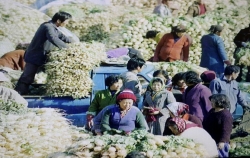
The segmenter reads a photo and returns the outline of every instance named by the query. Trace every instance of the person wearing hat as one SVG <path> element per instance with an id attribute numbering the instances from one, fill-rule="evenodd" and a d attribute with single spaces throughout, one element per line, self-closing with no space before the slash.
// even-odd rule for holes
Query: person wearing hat
<path id="1" fill-rule="evenodd" d="M 189 48 L 192 42 L 190 36 L 185 35 L 186 29 L 186 28 L 184 25 L 180 24 L 180 25 L 172 27 L 172 29 L 171 33 L 168 33 L 163 36 L 158 44 L 157 44 L 155 52 L 153 58 L 153 62 L 159 62 L 163 61 L 170 62 L 178 60 L 182 60 L 186 62 L 188 61 L 189 55 Z"/>
<path id="2" fill-rule="evenodd" d="M 201 41 L 202 54 L 201 57 L 200 66 L 206 68 L 215 72 L 217 77 L 221 77 L 223 75 L 225 64 L 227 65 L 231 65 L 231 62 L 230 62 L 226 53 L 223 41 L 221 37 L 220 38 L 223 28 L 223 27 L 219 25 L 212 25 L 209 30 L 210 32 L 209 34 L 202 36 Z"/>
<path id="3" fill-rule="evenodd" d="M 207 70 L 209 71 L 204 71 L 200 76 L 201 80 L 203 81 L 203 85 L 207 86 L 209 89 L 210 82 L 216 78 L 216 75 L 214 71 Z"/>
<path id="4" fill-rule="evenodd" d="M 16 102 L 17 103 L 22 104 L 26 106 L 28 106 L 28 103 L 19 93 L 12 89 L 2 86 L 1 85 L 2 82 L 7 82 L 10 80 L 3 74 L 5 73 L 0 72 L 0 99 L 4 100 L 5 101 L 11 100 Z"/>
<path id="5" fill-rule="evenodd" d="M 116 100 L 116 104 L 115 106 L 105 110 L 102 117 L 100 127 L 101 125 L 101 131 L 103 132 L 110 131 L 113 129 L 119 130 L 124 132 L 127 134 L 136 129 L 145 129 L 146 131 L 146 122 L 142 112 L 136 107 L 132 105 L 136 102 L 136 97 L 132 91 L 128 89 L 125 89 L 118 94 Z"/>
<path id="6" fill-rule="evenodd" d="M 150 133 L 157 135 L 163 135 L 163 132 L 165 128 L 165 123 L 168 117 L 169 117 L 169 113 L 166 107 L 166 105 L 171 103 L 176 102 L 176 100 L 172 92 L 168 91 L 165 87 L 165 83 L 163 79 L 159 77 L 154 77 L 150 82 L 149 87 L 150 85 L 150 90 L 148 90 L 145 94 L 145 98 L 143 102 L 144 112 L 145 117 L 146 115 L 146 120 L 148 124 Z"/>
<path id="7" fill-rule="evenodd" d="M 119 92 L 120 92 L 120 88 L 122 87 L 123 83 L 123 79 L 118 75 L 109 75 L 105 80 L 105 84 L 107 87 L 107 89 L 101 90 L 96 93 L 95 96 L 90 105 L 87 112 L 86 111 L 87 116 L 85 129 L 90 130 L 93 126 L 93 118 L 104 108 L 109 105 L 116 103 L 116 97 Z"/>
<path id="8" fill-rule="evenodd" d="M 165 124 L 165 128 L 163 134 L 164 135 L 171 135 L 173 134 L 171 130 L 169 129 L 167 125 L 169 120 L 175 117 L 179 117 L 183 119 L 194 123 L 198 125 L 198 127 L 202 127 L 202 123 L 200 119 L 197 117 L 191 114 L 189 114 L 189 106 L 187 104 L 180 102 L 173 102 L 175 103 L 171 103 L 167 105 L 167 110 L 168 108 L 170 116 L 167 120 Z"/>

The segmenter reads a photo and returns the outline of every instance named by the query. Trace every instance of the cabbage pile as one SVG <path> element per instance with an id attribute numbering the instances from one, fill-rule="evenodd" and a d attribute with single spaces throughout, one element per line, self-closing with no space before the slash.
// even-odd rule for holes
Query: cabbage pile
<path id="1" fill-rule="evenodd" d="M 131 20 L 124 28 L 120 33 L 121 39 L 113 41 L 113 46 L 117 45 L 121 47 L 133 47 L 137 49 L 141 50 L 145 59 L 149 59 L 153 54 L 153 50 L 156 46 L 156 42 L 143 38 L 148 30 L 156 30 L 162 32 L 168 33 L 171 31 L 171 27 L 180 24 L 186 25 L 188 30 L 187 32 L 193 39 L 193 44 L 190 49 L 190 55 L 189 62 L 196 64 L 199 64 L 200 60 L 201 52 L 200 40 L 203 35 L 208 34 L 208 30 L 211 25 L 219 24 L 224 27 L 222 35 L 227 53 L 231 61 L 234 62 L 233 53 L 236 47 L 233 40 L 237 33 L 242 29 L 248 27 L 250 22 L 250 18 L 248 15 L 250 12 L 246 6 L 238 7 L 236 6 L 231 8 L 227 8 L 210 12 L 202 16 L 197 17 L 193 18 L 183 17 L 176 18 L 170 17 L 164 18 L 154 15 L 147 16 L 138 20 Z"/>
<path id="2" fill-rule="evenodd" d="M 37 10 L 33 9 L 21 4 L 11 0 L 5 1 L 1 0 L 0 3 L 0 41 L 4 40 L 2 39 L 7 39 L 11 42 L 14 47 L 19 43 L 31 42 L 32 39 L 36 31 L 40 25 L 42 23 L 50 19 L 48 16 L 42 13 Z M 10 50 L 3 52 L 5 53 L 9 51 Z"/>
<path id="3" fill-rule="evenodd" d="M 149 133 L 145 130 L 134 130 L 131 134 L 127 136 L 116 134 L 111 135 L 109 134 L 105 134 L 101 136 L 89 136 L 89 138 L 81 138 L 66 149 L 64 157 L 62 154 L 61 158 L 72 157 L 76 156 L 78 157 L 91 158 L 95 157 L 110 158 L 123 158 L 131 151 L 137 150 L 145 153 L 148 158 L 161 157 L 206 157 L 208 153 L 206 151 L 202 145 L 196 143 L 192 140 L 175 136 L 167 136 L 153 135 Z M 50 158 L 56 158 L 55 156 Z"/>
<path id="4" fill-rule="evenodd" d="M 152 62 L 152 63 L 155 67 L 157 69 L 166 70 L 168 72 L 169 76 L 173 77 L 176 73 L 190 71 L 194 71 L 198 73 L 199 74 L 200 74 L 207 70 L 206 68 L 200 67 L 195 64 L 190 63 L 182 61 L 175 61 L 173 62 Z"/>
<path id="5" fill-rule="evenodd" d="M 71 96 L 74 98 L 82 98 L 88 96 L 93 84 L 93 82 L 90 77 L 90 72 L 94 67 L 99 66 L 99 64 L 107 58 L 105 51 L 105 44 L 95 42 L 91 43 L 84 43 L 78 42 L 80 43 L 73 43 L 69 44 L 69 48 L 67 48 L 51 52 L 48 57 L 49 59 L 45 66 L 45 71 L 47 75 L 47 82 L 46 87 L 47 95 L 56 97 L 61 96 Z"/>
<path id="6" fill-rule="evenodd" d="M 63 150 L 65 150 L 66 146 L 72 143 L 71 130 L 68 121 L 59 113 L 55 109 L 45 108 L 40 109 L 29 109 L 26 113 L 20 114 L 5 114 L 5 111 L 0 111 L 0 157 L 9 158 L 33 157 L 37 158 L 41 158 L 52 152 Z"/>
<path id="7" fill-rule="evenodd" d="M 101 42 L 106 44 L 109 40 L 110 36 L 110 32 L 114 32 L 118 30 L 123 28 L 122 27 L 125 22 L 135 18 L 144 17 L 144 15 L 152 11 L 145 11 L 142 9 L 137 8 L 133 8 L 126 6 L 104 6 L 86 2 L 84 3 L 80 3 L 76 5 L 72 3 L 55 6 L 50 7 L 47 12 L 48 16 L 53 16 L 54 13 L 58 11 L 65 11 L 69 13 L 73 16 L 73 19 L 67 24 L 67 28 L 77 35 L 81 41 L 91 42 L 92 40 Z"/>

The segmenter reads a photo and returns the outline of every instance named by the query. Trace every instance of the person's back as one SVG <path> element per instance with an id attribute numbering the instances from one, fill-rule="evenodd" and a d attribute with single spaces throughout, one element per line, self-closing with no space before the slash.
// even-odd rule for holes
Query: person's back
<path id="1" fill-rule="evenodd" d="M 203 145 L 207 152 L 207 157 L 218 157 L 218 152 L 216 143 L 213 139 L 209 134 L 209 133 L 204 130 L 203 128 L 197 127 L 191 127 L 193 128 L 189 128 L 183 131 L 179 136 L 184 138 L 193 139 L 195 143 L 199 143 L 199 144 Z"/>
<path id="2" fill-rule="evenodd" d="M 7 67 L 8 67 L 14 70 L 23 70 L 25 65 L 25 62 L 23 58 L 24 56 L 25 50 L 16 50 L 9 52 L 3 55 L 0 59 L 0 66 Z"/>

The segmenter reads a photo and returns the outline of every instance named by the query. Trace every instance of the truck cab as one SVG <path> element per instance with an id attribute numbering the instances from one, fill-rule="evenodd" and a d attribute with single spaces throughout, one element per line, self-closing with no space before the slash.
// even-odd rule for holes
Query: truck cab
<path id="1" fill-rule="evenodd" d="M 125 65 L 101 65 L 101 66 L 94 69 L 90 72 L 91 74 L 91 79 L 93 80 L 94 84 L 92 88 L 92 91 L 88 97 L 83 98 L 79 99 L 75 99 L 71 97 L 62 97 L 40 96 L 23 96 L 28 102 L 28 107 L 31 108 L 54 108 L 58 109 L 66 115 L 64 116 L 70 120 L 71 120 L 72 124 L 79 127 L 83 127 L 85 125 L 86 117 L 86 113 L 90 104 L 94 97 L 97 91 L 106 89 L 105 82 L 105 78 L 109 76 L 110 75 L 118 75 L 122 73 L 127 71 L 127 69 Z M 152 75 L 155 69 L 153 64 L 147 63 L 146 62 L 146 66 L 138 75 L 138 77 L 144 89 L 145 88 L 147 87 L 152 77 Z M 139 108 L 143 107 L 142 106 L 142 98 L 139 104 Z"/>

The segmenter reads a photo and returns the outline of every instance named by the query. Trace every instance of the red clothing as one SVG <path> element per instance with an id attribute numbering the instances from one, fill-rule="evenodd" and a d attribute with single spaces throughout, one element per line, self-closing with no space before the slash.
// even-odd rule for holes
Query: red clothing
<path id="1" fill-rule="evenodd" d="M 0 65 L 6 67 L 8 67 L 14 70 L 23 70 L 25 66 L 24 55 L 25 51 L 23 50 L 15 50 L 10 52 L 9 52 L 3 55 L 0 59 Z"/>
<path id="2" fill-rule="evenodd" d="M 156 48 L 153 61 L 155 62 L 162 61 L 169 61 L 169 62 L 177 60 L 181 60 L 181 55 L 183 55 L 183 61 L 188 61 L 189 51 L 189 47 L 190 43 L 188 38 L 185 35 L 180 38 L 177 42 L 174 41 L 174 37 L 172 33 L 166 33 L 161 39 Z"/>
<path id="3" fill-rule="evenodd" d="M 200 10 L 199 15 L 205 14 L 206 10 L 206 8 L 204 4 L 200 4 L 199 6 Z"/>

